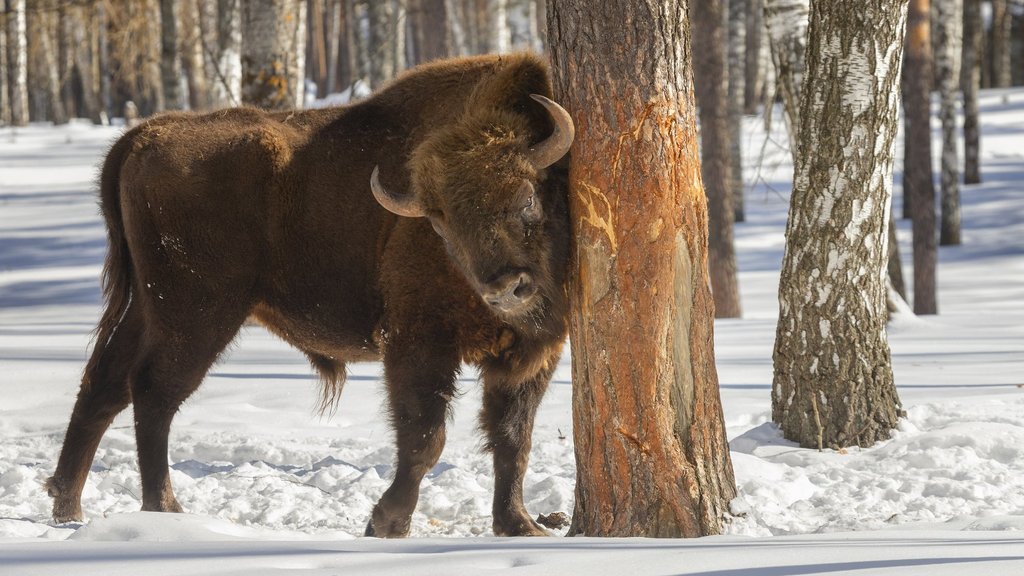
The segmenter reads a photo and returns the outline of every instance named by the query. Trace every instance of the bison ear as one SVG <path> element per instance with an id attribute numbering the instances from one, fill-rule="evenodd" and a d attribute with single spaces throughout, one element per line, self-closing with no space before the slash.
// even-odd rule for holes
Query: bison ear
<path id="1" fill-rule="evenodd" d="M 398 215 L 412 218 L 425 216 L 425 212 L 414 194 L 399 195 L 395 194 L 384 187 L 379 180 L 379 166 L 375 166 L 370 179 L 371 189 L 374 196 L 377 201 L 382 207 L 391 212 Z"/>

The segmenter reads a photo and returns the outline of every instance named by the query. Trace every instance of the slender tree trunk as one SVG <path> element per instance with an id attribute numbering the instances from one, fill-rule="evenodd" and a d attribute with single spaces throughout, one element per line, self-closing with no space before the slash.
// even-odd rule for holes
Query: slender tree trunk
<path id="1" fill-rule="evenodd" d="M 780 284 L 780 315 L 774 352 L 773 419 L 780 424 L 785 437 L 806 447 L 867 446 L 889 437 L 897 422 L 900 406 L 892 374 L 889 348 L 886 337 L 888 233 L 894 148 L 899 118 L 898 101 L 892 96 L 899 90 L 901 57 L 905 30 L 905 1 L 889 0 L 868 3 L 813 0 L 811 11 L 806 80 L 802 99 L 799 149 Z"/>
<path id="2" fill-rule="evenodd" d="M 888 254 L 888 274 L 891 286 L 896 293 L 905 301 L 907 300 L 906 284 L 904 278 L 895 223 L 895 219 L 891 217 L 891 210 L 888 228 L 889 253 Z"/>
<path id="3" fill-rule="evenodd" d="M 7 48 L 7 63 L 9 99 L 9 104 L 11 112 L 11 124 L 15 126 L 26 126 L 29 121 L 29 109 L 27 67 L 27 25 L 25 0 L 5 0 L 6 4 Z"/>
<path id="4" fill-rule="evenodd" d="M 936 245 L 935 194 L 932 169 L 930 115 L 930 90 L 933 77 L 933 68 L 930 39 L 929 0 L 910 0 L 906 44 L 906 56 L 903 71 L 903 104 L 905 128 L 904 165 L 904 213 L 911 218 L 913 227 L 914 311 L 918 314 L 937 314 L 936 279 L 937 250 Z"/>
<path id="5" fill-rule="evenodd" d="M 342 79 L 342 88 L 354 87 L 355 83 L 367 77 L 368 65 L 366 51 L 367 44 L 361 40 L 359 25 L 359 13 L 357 3 L 353 0 L 344 0 L 344 17 L 345 35 L 344 40 L 346 63 L 349 76 Z"/>
<path id="6" fill-rule="evenodd" d="M 202 35 L 197 0 L 185 0 L 181 5 L 181 22 L 182 26 L 181 49 L 181 58 L 187 82 L 189 107 L 194 110 L 207 110 L 210 106 L 210 96 L 206 80 L 207 76 L 203 54 Z"/>
<path id="7" fill-rule="evenodd" d="M 370 87 L 374 90 L 379 89 L 383 84 L 394 76 L 394 62 L 391 56 L 393 48 L 389 32 L 389 27 L 393 17 L 393 7 L 391 1 L 382 1 L 369 3 L 369 45 L 368 56 L 370 72 Z"/>
<path id="8" fill-rule="evenodd" d="M 978 95 L 980 84 L 983 29 L 980 8 L 981 0 L 964 0 L 963 58 L 961 75 L 964 98 L 964 152 L 965 156 L 964 169 L 964 184 L 976 184 L 981 182 L 980 167 L 980 141 Z"/>
<path id="9" fill-rule="evenodd" d="M 90 19 L 89 12 L 89 7 L 73 5 L 69 8 L 68 19 L 68 31 L 71 41 L 71 52 L 73 56 L 73 68 L 77 73 L 81 86 L 81 105 L 78 111 L 79 115 L 83 115 L 91 119 L 95 124 L 103 124 L 105 115 L 102 109 L 93 74 L 93 66 L 91 60 L 91 42 L 88 27 Z"/>
<path id="10" fill-rule="evenodd" d="M 464 23 L 466 20 L 464 8 L 464 3 L 460 0 L 444 0 L 447 14 L 448 24 L 451 34 L 450 53 L 454 56 L 464 56 L 469 54 L 469 41 Z"/>
<path id="11" fill-rule="evenodd" d="M 761 66 L 764 31 L 764 21 L 763 14 L 764 0 L 733 0 L 745 5 L 746 30 L 745 39 L 746 46 L 745 57 L 744 106 L 744 113 L 750 115 L 756 114 L 762 99 L 761 91 L 764 83 L 764 70 Z"/>
<path id="12" fill-rule="evenodd" d="M 731 173 L 730 188 L 730 196 L 735 222 L 745 221 L 742 149 L 742 119 L 745 93 L 746 35 L 746 14 L 747 0 L 728 0 L 728 111 Z"/>
<path id="13" fill-rule="evenodd" d="M 96 2 L 94 13 L 96 25 L 97 43 L 97 51 L 98 85 L 99 89 L 98 100 L 100 124 L 107 125 L 111 116 L 113 116 L 113 104 L 111 86 L 111 79 L 110 54 L 107 29 L 109 22 L 105 2 Z"/>
<path id="14" fill-rule="evenodd" d="M 574 431 L 577 463 L 576 505 L 570 533 L 607 536 L 695 536 L 718 533 L 735 489 L 724 429 L 713 351 L 713 307 L 707 275 L 707 224 L 705 199 L 699 177 L 687 2 L 672 0 L 613 0 L 596 4 L 582 0 L 562 0 L 548 3 L 549 47 L 555 73 L 555 94 L 575 118 L 578 130 L 570 167 L 570 209 L 575 237 L 572 318 Z"/>
<path id="15" fill-rule="evenodd" d="M 940 96 L 940 117 L 942 126 L 941 183 L 940 245 L 960 245 L 960 187 L 959 156 L 957 148 L 957 95 L 960 77 L 960 60 L 962 48 L 962 34 L 963 0 L 936 0 L 933 22 L 936 28 L 936 67 Z"/>
<path id="16" fill-rule="evenodd" d="M 393 76 L 397 76 L 401 72 L 407 67 L 406 54 L 406 26 L 407 0 L 393 0 L 394 4 L 394 8 L 388 32 L 391 41 L 389 44 L 389 56 L 392 60 L 392 64 Z"/>
<path id="17" fill-rule="evenodd" d="M 992 0 L 992 25 L 990 38 L 992 75 L 992 87 L 1004 88 L 1012 86 L 1011 61 L 1012 44 L 1011 40 L 1012 18 L 1008 0 Z"/>
<path id="18" fill-rule="evenodd" d="M 35 6 L 36 10 L 34 14 L 30 15 L 30 26 L 31 34 L 37 42 L 38 56 L 34 61 L 37 68 L 37 73 L 42 74 L 42 85 L 44 89 L 47 119 L 56 124 L 64 124 L 69 122 L 61 95 L 61 85 L 56 44 L 54 36 L 56 17 L 55 6 L 36 2 Z"/>
<path id="19" fill-rule="evenodd" d="M 8 73 L 9 69 L 7 59 L 7 14 L 4 10 L 0 15 L 0 126 L 6 126 L 11 124 L 12 119 L 9 98 L 9 77 Z"/>
<path id="20" fill-rule="evenodd" d="M 330 94 L 338 91 L 338 83 L 341 41 L 344 34 L 341 28 L 342 0 L 327 0 L 325 19 L 326 51 L 326 63 L 325 94 Z"/>
<path id="21" fill-rule="evenodd" d="M 216 79 L 213 83 L 213 97 L 217 107 L 234 106 L 242 104 L 241 85 L 242 79 L 241 56 L 241 45 L 242 41 L 240 0 L 217 0 L 217 34 Z"/>
<path id="22" fill-rule="evenodd" d="M 488 6 L 487 13 L 488 19 L 487 52 L 494 53 L 507 53 L 511 47 L 511 43 L 510 30 L 508 24 L 508 0 L 488 0 Z"/>
<path id="23" fill-rule="evenodd" d="M 160 38 L 161 50 L 160 69 L 161 81 L 165 109 L 172 110 L 180 110 L 184 108 L 184 99 L 182 98 L 180 84 L 182 76 L 182 70 L 178 47 L 178 19 L 175 8 L 177 2 L 173 0 L 159 0 L 160 16 Z"/>
<path id="24" fill-rule="evenodd" d="M 242 99 L 244 103 L 268 109 L 290 109 L 301 105 L 303 96 L 304 54 L 302 48 L 304 44 L 305 14 L 301 0 L 248 0 L 242 3 L 241 19 L 242 39 Z"/>
<path id="25" fill-rule="evenodd" d="M 417 64 L 447 57 L 449 44 L 448 37 L 448 24 L 449 20 L 445 0 L 420 0 L 419 8 L 414 17 L 416 43 L 419 48 L 417 55 Z"/>
<path id="26" fill-rule="evenodd" d="M 730 195 L 733 180 L 729 141 L 729 99 L 725 61 L 726 45 L 726 30 L 722 0 L 692 0 L 690 12 L 692 24 L 694 83 L 700 119 L 701 153 L 701 165 L 704 185 L 707 193 L 709 214 L 709 265 L 715 308 L 715 316 L 719 318 L 735 318 L 741 315 L 733 235 L 733 210 Z"/>
<path id="27" fill-rule="evenodd" d="M 807 35 L 809 0 L 765 0 L 764 15 L 775 70 L 776 88 L 781 97 L 794 163 L 798 152 L 797 148 L 799 140 L 797 136 L 800 124 L 800 90 L 803 80 Z"/>

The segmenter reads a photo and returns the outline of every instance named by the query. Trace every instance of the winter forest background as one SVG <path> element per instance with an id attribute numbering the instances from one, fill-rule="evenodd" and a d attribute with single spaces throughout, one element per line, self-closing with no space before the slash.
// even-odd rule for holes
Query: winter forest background
<path id="1" fill-rule="evenodd" d="M 104 575 L 144 562 L 148 573 L 259 574 L 279 571 L 409 573 L 622 574 L 974 574 L 1024 571 L 1024 381 L 1024 202 L 1024 17 L 1021 0 L 885 0 L 860 6 L 873 26 L 859 28 L 841 3 L 817 0 L 621 0 L 596 7 L 580 0 L 0 0 L 0 564 L 19 574 L 50 574 L 71 568 Z M 423 482 L 412 541 L 384 543 L 358 537 L 392 470 L 394 452 L 384 410 L 380 364 L 353 364 L 338 414 L 317 420 L 315 380 L 302 356 L 255 325 L 246 328 L 174 422 L 169 455 L 175 489 L 188 515 L 141 514 L 130 410 L 118 417 L 100 447 L 84 494 L 85 524 L 53 524 L 43 482 L 52 473 L 102 300 L 98 281 L 106 242 L 95 204 L 95 167 L 122 130 L 160 112 L 246 105 L 272 109 L 325 107 L 366 97 L 406 69 L 438 58 L 528 50 L 551 55 L 557 96 L 575 114 L 613 102 L 635 118 L 625 86 L 647 84 L 647 68 L 619 68 L 599 87 L 568 76 L 576 39 L 554 33 L 614 5 L 638 33 L 620 45 L 596 46 L 613 63 L 619 51 L 661 50 L 665 30 L 641 17 L 688 9 L 688 68 L 677 70 L 699 121 L 699 168 L 708 211 L 707 277 L 714 299 L 712 379 L 721 395 L 721 423 L 709 416 L 701 434 L 726 441 L 694 459 L 726 457 L 727 467 L 708 467 L 694 485 L 727 478 L 722 514 L 697 532 L 721 535 L 692 540 L 566 538 L 548 542 L 490 538 L 491 463 L 481 450 L 473 419 L 481 398 L 474 370 L 464 371 L 444 456 Z M 567 349 L 538 416 L 524 498 L 531 515 L 578 511 L 581 498 L 603 498 L 594 471 L 577 468 L 579 412 L 570 386 L 579 382 L 573 362 L 594 350 Z M 579 133 L 574 156 L 611 158 L 612 146 Z M 842 51 L 874 42 L 886 49 Z"/>

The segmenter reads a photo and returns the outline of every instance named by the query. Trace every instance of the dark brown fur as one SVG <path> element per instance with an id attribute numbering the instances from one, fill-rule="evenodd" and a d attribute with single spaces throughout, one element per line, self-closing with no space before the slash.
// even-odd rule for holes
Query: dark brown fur
<path id="1" fill-rule="evenodd" d="M 568 240 L 565 163 L 538 170 L 526 159 L 527 150 L 553 130 L 547 113 L 528 97 L 532 93 L 551 96 L 546 66 L 532 55 L 451 60 L 414 69 L 371 98 L 347 107 L 287 113 L 234 109 L 199 115 L 181 113 L 159 116 L 129 131 L 110 149 L 102 169 L 100 199 L 110 238 L 103 285 L 107 301 L 55 473 L 48 483 L 57 522 L 81 519 L 80 495 L 99 440 L 115 415 L 130 403 L 134 404 L 144 510 L 180 511 L 167 475 L 167 435 L 174 414 L 249 316 L 306 354 L 323 379 L 325 407 L 337 400 L 348 361 L 383 360 L 398 451 L 395 480 L 375 507 L 366 533 L 382 536 L 406 536 L 422 477 L 436 463 L 444 443 L 446 414 L 461 361 L 480 366 L 485 394 L 480 423 L 495 460 L 494 530 L 497 535 L 544 534 L 522 507 L 522 485 L 536 408 L 556 365 L 567 330 L 565 281 Z M 527 273 L 538 293 L 523 310 L 507 314 L 488 305 L 480 296 L 495 278 Z M 368 186 L 375 165 L 387 189 L 413 193 L 427 212 L 427 218 L 400 218 L 380 207 Z M 541 216 L 521 217 L 529 185 L 535 187 Z"/>

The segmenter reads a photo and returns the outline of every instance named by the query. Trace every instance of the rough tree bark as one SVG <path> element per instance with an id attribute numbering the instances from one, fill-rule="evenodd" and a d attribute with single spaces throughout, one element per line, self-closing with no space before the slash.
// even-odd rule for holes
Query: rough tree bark
<path id="1" fill-rule="evenodd" d="M 242 102 L 267 109 L 290 109 L 301 105 L 303 97 L 305 17 L 302 0 L 248 0 L 241 3 L 242 55 L 241 59 L 242 81 Z"/>
<path id="2" fill-rule="evenodd" d="M 555 95 L 576 120 L 577 132 L 570 168 L 570 208 L 575 241 L 571 323 L 573 367 L 574 434 L 577 466 L 576 505 L 570 533 L 607 536 L 695 536 L 717 533 L 736 489 L 723 424 L 713 349 L 713 307 L 707 275 L 707 215 L 698 159 L 686 0 L 612 0 L 596 4 L 582 0 L 548 2 L 549 49 L 555 72 Z"/>
<path id="3" fill-rule="evenodd" d="M 888 437 L 897 423 L 900 405 L 893 380 L 889 347 L 886 339 L 888 232 L 895 141 L 899 120 L 898 95 L 906 13 L 904 0 L 881 0 L 869 3 L 814 0 L 811 7 L 806 78 L 801 105 L 800 142 L 779 291 L 780 315 L 774 351 L 773 419 L 780 424 L 785 437 L 806 447 L 867 446 Z"/>
<path id="4" fill-rule="evenodd" d="M 775 73 L 775 87 L 782 101 L 787 130 L 790 137 L 790 146 L 795 165 L 798 150 L 800 118 L 800 91 L 803 80 L 807 35 L 809 0 L 765 0 L 764 9 L 764 16 Z"/>
<path id="5" fill-rule="evenodd" d="M 726 0 L 728 4 L 728 119 L 729 125 L 731 177 L 730 184 L 730 196 L 733 212 L 733 218 L 735 222 L 745 221 L 742 152 L 742 119 L 745 97 L 746 65 L 746 22 L 747 0 Z"/>
<path id="6" fill-rule="evenodd" d="M 733 181 L 729 142 L 728 92 L 725 57 L 726 49 L 726 31 L 722 0 L 691 0 L 690 14 L 692 23 L 694 85 L 699 112 L 700 124 L 702 177 L 708 200 L 710 237 L 709 244 L 709 264 L 716 318 L 735 318 L 741 315 L 733 234 L 733 211 L 730 191 Z"/>
<path id="7" fill-rule="evenodd" d="M 940 100 L 940 117 L 942 128 L 942 137 L 940 195 L 941 214 L 940 221 L 940 245 L 960 245 L 960 181 L 959 156 L 957 146 L 957 98 L 960 81 L 960 62 L 962 47 L 963 0 L 935 0 L 932 22 L 935 26 L 935 60 Z"/>
<path id="8" fill-rule="evenodd" d="M 935 208 L 935 193 L 932 170 L 930 115 L 930 92 L 933 76 L 933 69 L 930 39 L 929 0 L 910 0 L 903 74 L 903 104 L 905 131 L 903 191 L 904 201 L 904 216 L 909 216 L 912 221 L 913 237 L 914 313 L 919 314 L 937 314 L 936 281 L 936 264 L 937 258 Z"/>
<path id="9" fill-rule="evenodd" d="M 29 121 L 29 103 L 27 85 L 27 58 L 26 13 L 25 0 L 5 0 L 6 33 L 7 43 L 7 67 L 2 71 L 8 74 L 8 104 L 10 108 L 10 123 L 14 126 L 26 126 Z"/>
<path id="10" fill-rule="evenodd" d="M 983 30 L 980 6 L 982 0 L 964 0 L 964 16 L 962 64 L 962 86 L 964 97 L 964 184 L 976 184 L 981 182 L 980 167 L 980 141 L 978 97 L 981 79 L 981 71 Z"/>

